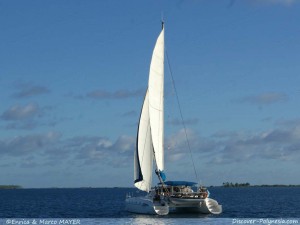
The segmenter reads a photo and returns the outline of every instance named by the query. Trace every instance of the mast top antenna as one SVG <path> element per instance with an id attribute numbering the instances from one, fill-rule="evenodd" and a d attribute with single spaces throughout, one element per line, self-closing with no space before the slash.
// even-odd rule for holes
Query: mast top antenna
<path id="1" fill-rule="evenodd" d="M 161 17 L 162 29 L 164 28 L 164 21 L 163 10 L 161 13 Z"/>

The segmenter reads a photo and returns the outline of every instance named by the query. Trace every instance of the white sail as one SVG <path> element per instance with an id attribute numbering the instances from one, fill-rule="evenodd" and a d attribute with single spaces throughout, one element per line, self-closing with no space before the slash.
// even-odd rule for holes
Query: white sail
<path id="1" fill-rule="evenodd" d="M 164 143 L 163 136 L 164 138 L 164 27 L 162 30 L 158 38 L 154 49 L 150 66 L 149 79 L 148 87 L 149 95 L 149 110 L 152 139 L 157 167 L 160 171 L 164 171 L 164 151 L 163 147 Z"/>
<path id="2" fill-rule="evenodd" d="M 149 192 L 151 189 L 152 180 L 153 160 L 153 147 L 152 143 L 151 134 L 149 114 L 149 96 L 147 91 L 144 101 L 140 118 L 138 130 L 137 135 L 137 141 L 135 154 L 134 159 L 134 173 L 135 185 L 138 189 Z"/>
<path id="3" fill-rule="evenodd" d="M 138 130 L 134 164 L 134 172 L 135 186 L 141 190 L 149 192 L 151 190 L 152 180 L 153 163 L 154 153 L 157 167 L 162 172 L 164 168 L 163 136 L 164 134 L 164 105 L 164 52 L 164 30 L 163 28 L 158 38 L 154 49 L 150 66 L 148 89 L 144 100 Z"/>

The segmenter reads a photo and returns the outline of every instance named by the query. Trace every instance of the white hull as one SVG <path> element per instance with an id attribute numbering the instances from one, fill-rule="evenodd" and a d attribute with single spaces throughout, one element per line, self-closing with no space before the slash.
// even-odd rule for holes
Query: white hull
<path id="1" fill-rule="evenodd" d="M 133 213 L 159 215 L 166 215 L 170 212 L 175 213 L 179 211 L 193 212 L 207 214 L 211 213 L 214 214 L 220 214 L 222 211 L 222 206 L 220 205 L 214 200 L 210 198 L 202 199 L 175 199 L 175 200 L 171 198 L 168 203 L 162 202 L 163 203 L 157 202 L 153 202 L 153 200 L 147 196 L 143 197 L 130 197 L 126 199 L 126 210 Z"/>
<path id="2" fill-rule="evenodd" d="M 162 215 L 167 215 L 169 212 L 169 206 L 165 203 L 164 202 L 160 203 L 161 202 L 154 203 L 150 197 L 149 199 L 146 195 L 145 197 L 130 197 L 126 199 L 126 207 L 125 209 L 130 212 L 141 214 L 148 214 L 157 215 L 155 214 Z"/>
<path id="3" fill-rule="evenodd" d="M 142 214 L 156 214 L 153 207 L 153 202 L 149 199 L 145 197 L 129 197 L 131 198 L 127 198 L 125 203 L 126 203 L 125 209 L 130 212 Z"/>

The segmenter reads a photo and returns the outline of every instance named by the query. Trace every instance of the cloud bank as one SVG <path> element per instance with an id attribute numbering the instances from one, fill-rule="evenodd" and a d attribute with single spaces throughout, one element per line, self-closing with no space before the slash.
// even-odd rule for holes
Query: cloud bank
<path id="1" fill-rule="evenodd" d="M 192 130 L 187 130 L 190 145 L 194 157 L 198 157 L 205 158 L 207 163 L 224 164 L 233 163 L 254 162 L 258 159 L 266 160 L 272 160 L 275 162 L 284 162 L 284 161 L 296 163 L 300 160 L 300 122 L 292 125 L 284 125 L 267 131 L 257 132 L 240 132 L 222 131 L 208 137 L 203 137 Z M 68 159 L 80 165 L 91 165 L 97 163 L 120 167 L 132 165 L 132 159 L 135 146 L 135 137 L 131 136 L 121 135 L 114 141 L 104 137 L 98 136 L 78 136 L 70 138 L 65 138 L 58 132 L 51 131 L 46 133 L 22 136 L 18 136 L 11 139 L 0 139 L 0 154 L 18 157 L 25 155 L 28 156 L 38 154 L 44 157 L 44 161 L 53 160 L 63 163 Z M 182 129 L 166 138 L 165 142 L 166 160 L 173 161 L 178 161 L 185 157 L 190 157 L 184 131 Z"/>
<path id="2" fill-rule="evenodd" d="M 261 132 L 239 132 L 225 131 L 216 133 L 209 137 L 202 137 L 191 130 L 188 130 L 188 135 L 191 148 L 192 151 L 195 156 L 205 156 L 208 164 L 212 163 L 223 164 L 233 163 L 254 162 L 258 159 L 267 160 L 273 160 L 277 162 L 283 162 L 285 161 L 297 163 L 300 159 L 300 123 L 292 123 L 285 122 L 284 126 L 280 126 L 273 129 Z M 187 143 L 185 137 L 184 130 L 181 130 L 167 138 L 166 143 L 166 149 L 170 149 L 169 154 L 170 160 L 180 160 L 179 153 L 189 154 Z"/>
<path id="3" fill-rule="evenodd" d="M 114 141 L 104 137 L 88 136 L 80 136 L 64 139 L 61 133 L 53 131 L 46 132 L 48 133 L 33 134 L 21 136 L 17 136 L 9 139 L 0 139 L 0 157 L 7 156 L 19 158 L 39 156 L 39 165 L 53 164 L 52 161 L 56 164 L 64 165 L 66 161 L 70 160 L 72 161 L 72 165 L 76 167 L 84 165 L 89 166 L 95 164 L 104 164 L 116 167 L 120 167 L 131 165 L 133 157 L 133 151 L 135 144 L 135 138 L 130 136 L 122 135 Z"/>

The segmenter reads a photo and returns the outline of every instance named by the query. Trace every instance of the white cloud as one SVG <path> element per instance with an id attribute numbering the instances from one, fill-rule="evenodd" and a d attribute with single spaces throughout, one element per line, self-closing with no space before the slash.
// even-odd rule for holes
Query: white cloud
<path id="1" fill-rule="evenodd" d="M 217 163 L 241 162 L 246 161 L 259 159 L 281 161 L 288 161 L 295 162 L 300 159 L 300 131 L 299 133 L 300 126 L 286 128 L 282 127 L 277 128 L 267 131 L 255 133 L 237 133 L 233 136 L 231 133 L 227 138 L 223 136 L 223 139 L 215 143 L 219 150 L 217 155 L 212 157 L 212 162 Z"/>
<path id="2" fill-rule="evenodd" d="M 60 138 L 61 137 L 60 133 L 59 133 L 51 131 L 50 132 L 42 134 L 29 135 L 23 136 L 17 136 L 13 138 L 10 139 L 0 140 L 0 154 L 2 155 L 6 155 L 18 157 L 23 155 L 27 155 L 34 154 L 38 151 L 38 152 L 42 152 L 45 148 L 55 145 Z"/>
<path id="3" fill-rule="evenodd" d="M 4 120 L 9 120 L 13 121 L 16 120 L 20 120 L 29 119 L 34 117 L 40 113 L 41 111 L 38 104 L 34 103 L 30 103 L 23 106 L 20 105 L 16 105 L 12 106 L 1 115 L 1 118 Z"/>
<path id="4" fill-rule="evenodd" d="M 135 138 L 125 135 L 121 135 L 114 144 L 114 145 L 111 146 L 112 149 L 120 151 L 120 152 L 133 151 L 135 142 Z"/>

